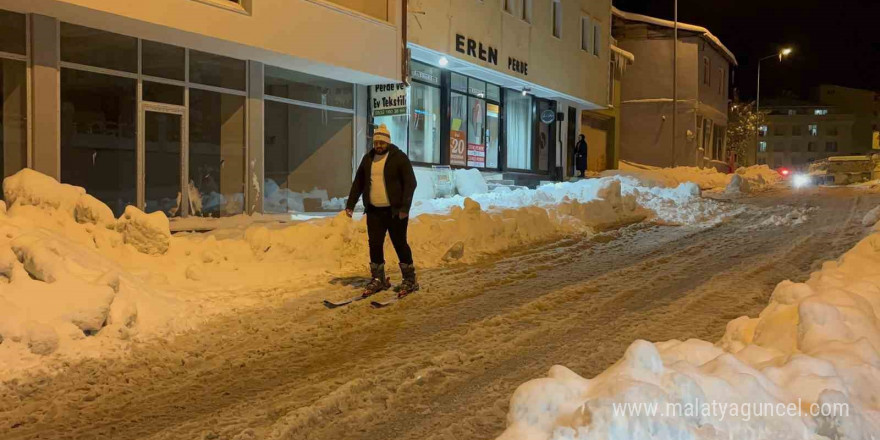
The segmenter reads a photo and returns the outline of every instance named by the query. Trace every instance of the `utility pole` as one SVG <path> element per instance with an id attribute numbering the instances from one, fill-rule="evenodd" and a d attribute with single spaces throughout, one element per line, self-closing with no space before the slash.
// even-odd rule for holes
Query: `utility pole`
<path id="1" fill-rule="evenodd" d="M 677 132 L 676 124 L 677 112 L 677 54 L 678 32 L 678 0 L 674 0 L 674 21 L 673 56 L 673 90 L 672 97 L 673 101 L 672 108 L 672 133 L 673 137 L 672 144 L 672 166 L 676 167 L 676 154 Z"/>

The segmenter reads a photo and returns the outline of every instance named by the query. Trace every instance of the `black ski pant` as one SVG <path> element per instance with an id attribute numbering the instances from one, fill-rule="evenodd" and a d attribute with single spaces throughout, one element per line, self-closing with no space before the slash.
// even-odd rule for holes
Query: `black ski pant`
<path id="1" fill-rule="evenodd" d="M 400 262 L 406 264 L 413 264 L 412 252 L 407 240 L 408 217 L 404 219 L 400 219 L 398 215 L 393 215 L 391 207 L 380 208 L 371 206 L 367 215 L 367 227 L 369 242 L 369 250 L 371 263 L 378 264 L 384 264 L 385 260 L 384 255 L 384 245 L 386 234 L 390 235 L 391 241 L 396 252 Z"/>

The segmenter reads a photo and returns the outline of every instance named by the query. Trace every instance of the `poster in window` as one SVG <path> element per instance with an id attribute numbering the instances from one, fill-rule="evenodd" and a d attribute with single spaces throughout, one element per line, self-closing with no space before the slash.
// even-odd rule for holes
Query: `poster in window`
<path id="1" fill-rule="evenodd" d="M 468 166 L 483 168 L 485 168 L 486 149 L 485 145 L 480 144 L 468 143 L 468 149 L 467 156 Z"/>
<path id="2" fill-rule="evenodd" d="M 467 146 L 466 133 L 462 131 L 452 130 L 450 132 L 450 165 L 465 166 L 467 165 Z"/>
<path id="3" fill-rule="evenodd" d="M 406 114 L 407 110 L 406 94 L 407 90 L 405 84 L 381 84 L 379 85 L 374 85 L 371 91 L 372 109 L 373 116 L 386 116 Z"/>

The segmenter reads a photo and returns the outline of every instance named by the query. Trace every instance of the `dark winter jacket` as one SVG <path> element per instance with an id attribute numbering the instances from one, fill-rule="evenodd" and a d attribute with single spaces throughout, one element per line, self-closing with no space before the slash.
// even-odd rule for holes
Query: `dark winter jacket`
<path id="1" fill-rule="evenodd" d="M 393 214 L 396 215 L 401 212 L 409 213 L 417 183 L 412 165 L 406 154 L 393 144 L 388 147 L 387 157 L 384 169 L 384 177 L 386 190 Z M 345 208 L 353 210 L 359 198 L 363 196 L 365 211 L 368 212 L 372 209 L 369 199 L 371 180 L 371 171 L 375 150 L 371 149 L 363 158 L 355 176 Z"/>
<path id="2" fill-rule="evenodd" d="M 587 143 L 583 140 L 579 140 L 576 145 L 575 149 L 576 169 L 579 171 L 583 171 L 587 170 L 587 165 L 588 147 Z"/>

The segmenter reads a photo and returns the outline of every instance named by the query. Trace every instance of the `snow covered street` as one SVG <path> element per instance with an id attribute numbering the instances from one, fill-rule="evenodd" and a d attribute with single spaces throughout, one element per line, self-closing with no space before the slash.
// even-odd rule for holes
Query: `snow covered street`
<path id="1" fill-rule="evenodd" d="M 221 315 L 188 332 L 131 346 L 129 355 L 117 358 L 98 357 L 74 362 L 55 373 L 37 373 L 0 384 L 0 438 L 7 439 L 213 439 L 234 440 L 279 439 L 449 439 L 494 438 L 504 432 L 509 400 L 519 385 L 544 374 L 554 364 L 563 364 L 585 378 L 595 376 L 620 358 L 634 340 L 720 339 L 728 321 L 743 315 L 756 316 L 766 305 L 775 285 L 784 280 L 803 281 L 825 261 L 841 256 L 869 232 L 862 218 L 880 204 L 880 196 L 853 188 L 814 188 L 798 192 L 780 188 L 754 196 L 718 201 L 731 215 L 723 221 L 690 225 L 639 223 L 594 234 L 577 227 L 542 235 L 550 241 L 529 242 L 497 256 L 422 271 L 423 290 L 387 310 L 373 310 L 364 301 L 342 309 L 325 310 L 321 299 L 350 297 L 362 279 L 337 277 L 329 284 L 290 285 L 290 290 L 270 290 L 258 297 L 263 307 L 243 307 L 235 316 Z M 575 218 L 584 205 L 573 204 L 566 213 Z M 440 218 L 426 228 L 442 224 Z"/>

